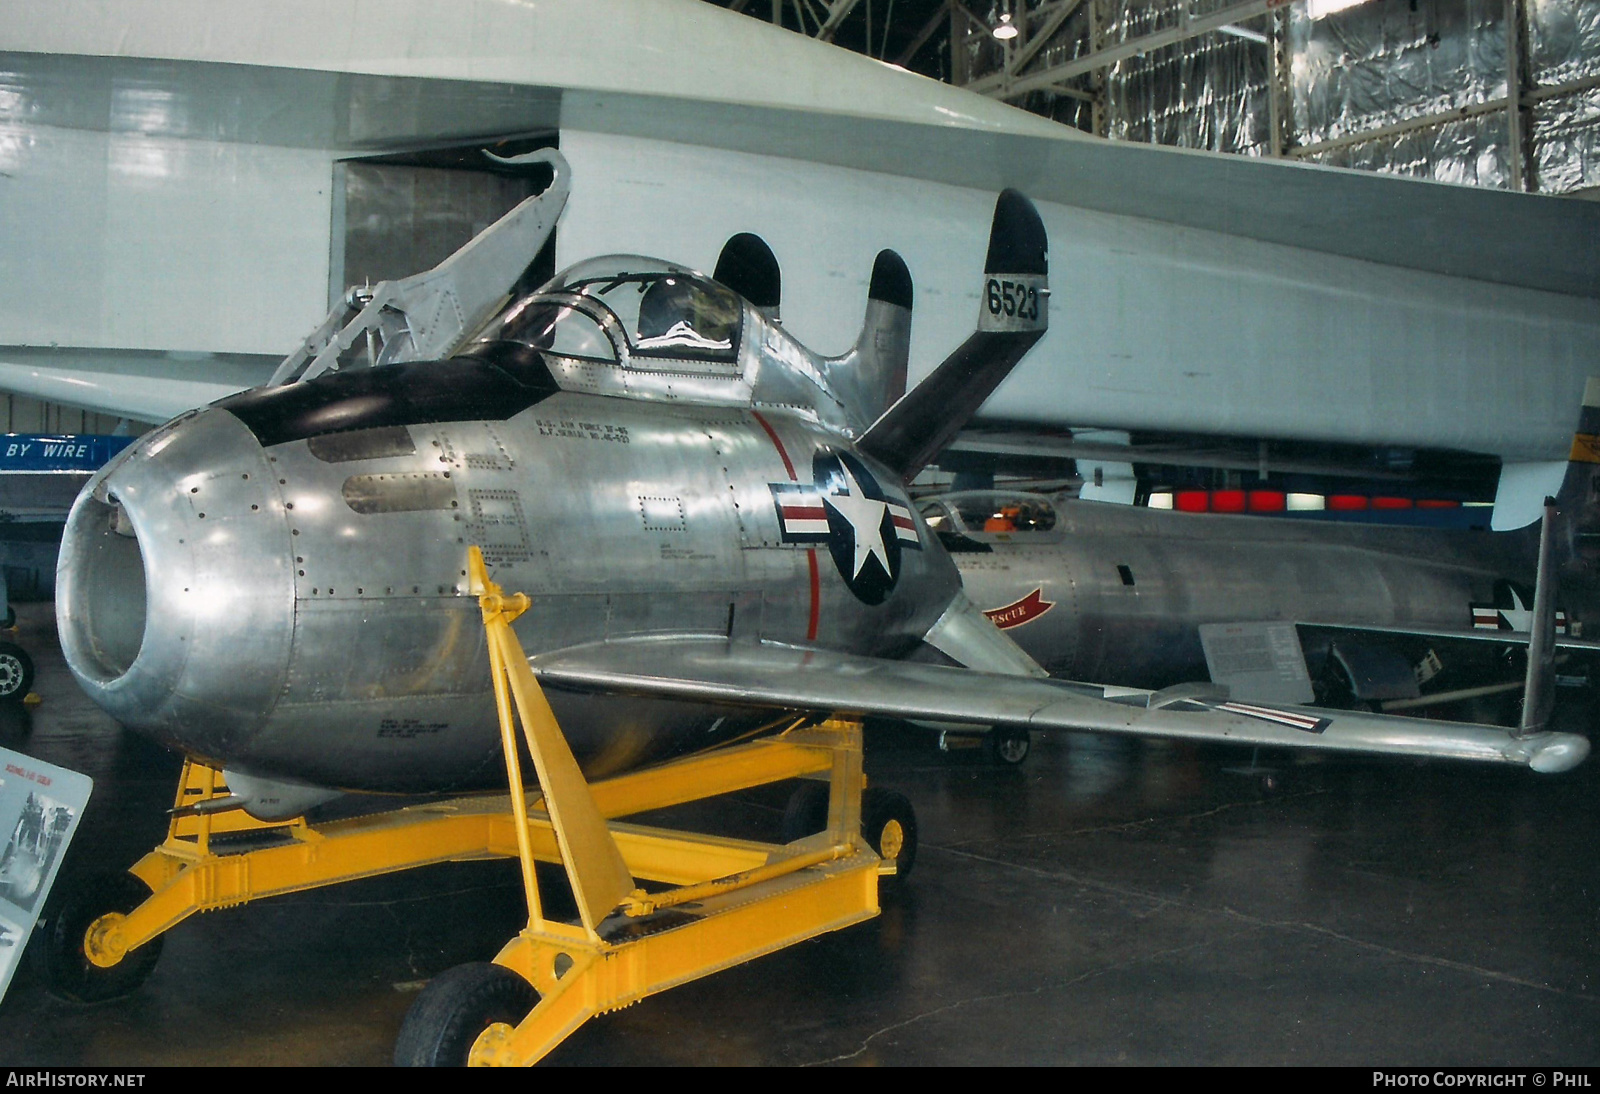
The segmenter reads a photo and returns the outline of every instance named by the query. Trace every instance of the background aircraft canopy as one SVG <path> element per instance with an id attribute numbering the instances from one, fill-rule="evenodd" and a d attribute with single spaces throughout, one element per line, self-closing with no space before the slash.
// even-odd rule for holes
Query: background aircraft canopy
<path id="1" fill-rule="evenodd" d="M 974 491 L 957 493 L 927 500 L 919 507 L 930 528 L 936 531 L 971 532 L 988 532 L 1051 531 L 1056 525 L 1055 508 L 1048 498 L 1037 494 L 990 491 Z"/>

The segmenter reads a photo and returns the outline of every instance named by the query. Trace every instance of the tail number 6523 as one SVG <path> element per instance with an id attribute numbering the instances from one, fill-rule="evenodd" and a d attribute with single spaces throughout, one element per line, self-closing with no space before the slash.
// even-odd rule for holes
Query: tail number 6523
<path id="1" fill-rule="evenodd" d="M 989 278 L 986 287 L 986 300 L 989 313 L 995 317 L 1003 316 L 1027 320 L 1037 320 L 1039 316 L 1039 293 L 1036 287 L 1013 281 Z"/>

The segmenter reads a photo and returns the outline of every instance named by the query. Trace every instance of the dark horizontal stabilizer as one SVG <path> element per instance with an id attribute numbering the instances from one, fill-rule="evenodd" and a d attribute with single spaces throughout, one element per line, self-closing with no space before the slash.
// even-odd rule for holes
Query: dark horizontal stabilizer
<path id="1" fill-rule="evenodd" d="M 1032 203 L 1016 190 L 1005 190 L 997 200 L 981 292 L 978 330 L 927 377 L 881 416 L 860 439 L 858 447 L 909 480 L 952 440 L 1027 351 L 1042 337 L 1047 327 L 1047 239 L 1043 223 Z M 873 288 L 877 291 L 879 270 L 875 269 Z"/>

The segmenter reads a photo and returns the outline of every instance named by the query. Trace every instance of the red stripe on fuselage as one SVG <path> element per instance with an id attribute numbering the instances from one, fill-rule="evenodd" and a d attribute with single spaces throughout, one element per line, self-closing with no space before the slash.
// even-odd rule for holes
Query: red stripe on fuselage
<path id="1" fill-rule="evenodd" d="M 808 548 L 806 552 L 808 561 L 810 584 L 810 603 L 807 633 L 807 641 L 815 641 L 818 632 L 820 611 L 820 577 L 815 548 Z"/>
<path id="2" fill-rule="evenodd" d="M 765 431 L 771 440 L 780 456 L 791 481 L 798 481 L 794 467 L 778 434 L 763 416 L 758 412 L 752 410 L 752 415 Z"/>
<path id="3" fill-rule="evenodd" d="M 808 563 L 810 594 L 807 634 L 807 641 L 814 641 L 818 632 L 820 616 L 820 575 L 815 549 L 810 547 L 806 551 Z M 768 435 L 780 457 L 791 481 L 799 482 L 794 466 L 779 436 L 767 420 L 758 411 L 752 411 L 752 415 Z M 821 515 L 825 518 L 827 513 L 823 510 Z"/>

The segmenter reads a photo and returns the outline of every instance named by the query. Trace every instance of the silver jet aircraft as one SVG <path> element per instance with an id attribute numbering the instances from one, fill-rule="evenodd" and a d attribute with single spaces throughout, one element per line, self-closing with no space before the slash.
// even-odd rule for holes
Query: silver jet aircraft
<path id="1" fill-rule="evenodd" d="M 1406 528 L 1177 512 L 994 490 L 934 496 L 918 506 L 961 570 L 966 592 L 988 617 L 1053 675 L 1155 689 L 1208 678 L 1230 688 L 1230 698 L 1390 710 L 1433 710 L 1486 722 L 1516 718 L 1534 612 L 1540 528 L 1501 533 Z M 1591 382 L 1557 507 L 1551 561 L 1560 683 L 1587 691 L 1600 666 L 1593 529 L 1599 522 L 1592 437 L 1600 425 L 1600 383 Z M 1001 758 L 1021 758 L 1015 746 Z"/>
<path id="2" fill-rule="evenodd" d="M 498 584 L 534 598 L 515 626 L 576 755 L 597 776 L 756 731 L 780 711 L 849 712 L 985 726 L 1077 729 L 1160 737 L 1462 758 L 1565 771 L 1587 755 L 1587 740 L 1571 735 L 1226 701 L 1186 689 L 1152 692 L 1055 682 L 969 602 L 948 551 L 912 507 L 903 484 L 948 441 L 1047 327 L 1046 236 L 1032 204 L 1010 190 L 998 197 L 982 279 L 977 330 L 919 386 L 890 402 L 905 373 L 913 287 L 904 262 L 886 250 L 873 267 L 862 333 L 850 353 L 827 359 L 798 344 L 774 318 L 776 285 L 729 261 L 722 283 L 666 261 L 624 255 L 584 261 L 476 323 L 458 296 L 380 285 L 336 314 L 275 382 L 185 415 L 143 437 L 89 482 L 68 519 L 58 584 L 58 621 L 65 658 L 88 695 L 121 723 L 225 770 L 234 803 L 265 819 L 284 818 L 342 791 L 438 792 L 504 783 L 479 607 L 467 588 L 467 547 L 479 544 Z M 447 312 L 471 332 L 442 350 L 428 333 Z M 369 367 L 338 366 L 341 352 L 366 345 Z"/>

